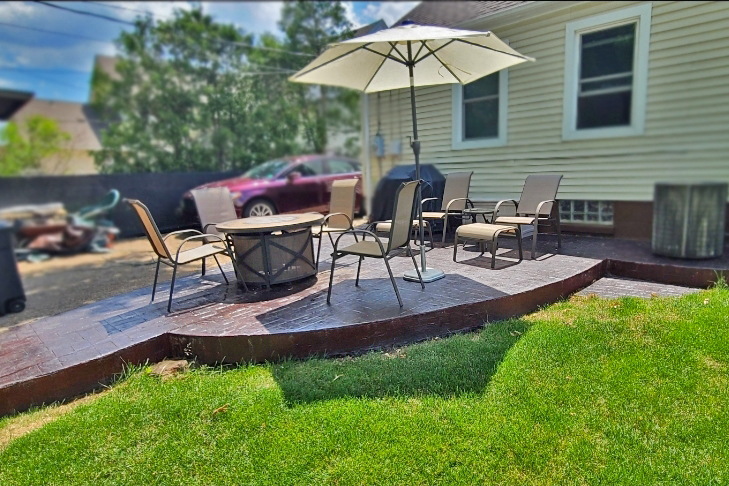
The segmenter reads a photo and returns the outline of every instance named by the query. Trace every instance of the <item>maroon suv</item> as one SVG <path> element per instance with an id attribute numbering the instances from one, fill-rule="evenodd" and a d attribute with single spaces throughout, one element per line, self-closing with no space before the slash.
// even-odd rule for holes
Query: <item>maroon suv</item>
<path id="1" fill-rule="evenodd" d="M 361 167 L 358 161 L 344 157 L 316 155 L 303 155 L 272 160 L 256 166 L 239 177 L 223 180 L 202 185 L 197 188 L 227 187 L 233 195 L 235 207 L 239 217 L 260 216 L 282 213 L 293 213 L 314 211 L 324 213 L 328 211 L 332 183 L 339 179 L 361 178 Z M 362 202 L 362 184 L 358 184 L 354 213 L 361 214 Z M 184 195 L 185 208 L 194 208 L 190 192 Z"/>

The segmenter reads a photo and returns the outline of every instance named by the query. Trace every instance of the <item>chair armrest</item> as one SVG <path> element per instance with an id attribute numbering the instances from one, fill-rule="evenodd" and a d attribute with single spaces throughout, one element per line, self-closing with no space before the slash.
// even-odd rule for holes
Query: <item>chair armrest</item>
<path id="1" fill-rule="evenodd" d="M 186 229 L 184 230 L 180 230 L 169 233 L 163 237 L 163 241 L 165 241 L 171 236 L 178 234 L 186 233 L 190 233 L 203 234 L 200 231 L 192 229 Z"/>
<path id="2" fill-rule="evenodd" d="M 497 203 L 494 209 L 494 211 L 492 217 L 492 223 L 496 220 L 498 213 L 498 212 L 500 208 L 503 203 L 510 202 L 514 204 L 515 209 L 515 211 L 518 206 L 518 202 L 515 200 L 512 199 L 508 200 L 502 200 Z"/>
<path id="3" fill-rule="evenodd" d="M 175 262 L 176 264 L 183 246 L 189 241 L 199 239 L 203 239 L 203 245 L 204 241 L 209 238 L 216 239 L 223 243 L 225 246 L 226 251 L 229 251 L 228 245 L 223 239 L 216 235 L 208 234 L 199 234 L 184 239 L 178 248 L 175 257 Z"/>
<path id="4" fill-rule="evenodd" d="M 208 227 L 212 226 L 216 226 L 217 223 L 207 223 L 203 228 L 203 233 L 207 233 L 207 231 Z"/>
<path id="5" fill-rule="evenodd" d="M 353 228 L 353 220 L 346 214 L 341 212 L 337 212 L 335 213 L 330 213 L 325 216 L 324 219 L 321 224 L 321 228 L 323 228 L 326 224 L 329 219 L 333 216 L 344 216 L 348 221 L 350 228 Z"/>
<path id="6" fill-rule="evenodd" d="M 434 200 L 440 200 L 440 198 L 432 197 L 428 198 L 422 199 L 421 204 L 422 204 L 429 201 Z"/>
<path id="7" fill-rule="evenodd" d="M 535 218 L 538 219 L 540 215 L 540 213 L 542 206 L 548 203 L 556 203 L 556 200 L 544 200 L 546 201 L 541 201 L 538 205 L 536 211 Z M 559 211 L 559 208 L 556 209 Z"/>
<path id="8" fill-rule="evenodd" d="M 449 201 L 446 208 L 446 214 L 450 213 L 450 208 L 453 203 L 457 201 L 466 201 L 466 206 L 469 202 L 473 208 L 473 203 L 467 198 L 456 198 Z M 461 211 L 459 210 L 454 210 L 454 212 L 457 211 Z"/>
<path id="9" fill-rule="evenodd" d="M 365 236 L 369 235 L 373 237 L 378 244 L 384 257 L 385 253 L 384 247 L 378 236 L 374 232 L 366 230 L 358 229 L 352 229 L 341 233 L 335 242 L 333 252 L 336 253 L 339 241 L 344 235 L 349 234 L 362 234 L 362 241 L 365 241 Z"/>

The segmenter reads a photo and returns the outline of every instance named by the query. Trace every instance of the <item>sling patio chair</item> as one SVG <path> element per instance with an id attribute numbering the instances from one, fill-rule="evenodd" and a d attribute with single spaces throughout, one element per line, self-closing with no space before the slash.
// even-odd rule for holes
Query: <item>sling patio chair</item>
<path id="1" fill-rule="evenodd" d="M 441 245 L 445 245 L 445 240 L 447 233 L 449 218 L 454 217 L 464 218 L 462 212 L 468 204 L 472 209 L 474 206 L 468 196 L 470 188 L 470 182 L 473 172 L 453 172 L 446 175 L 446 179 L 443 197 L 441 203 L 441 210 L 433 212 L 423 211 L 423 220 L 443 221 L 443 232 Z M 432 200 L 438 200 L 438 198 L 427 198 L 422 200 L 423 204 Z"/>
<path id="2" fill-rule="evenodd" d="M 220 187 L 216 188 L 197 189 L 190 191 L 198 213 L 203 233 L 214 235 L 218 238 L 205 239 L 205 243 L 212 243 L 228 237 L 224 234 L 217 231 L 216 226 L 217 224 L 238 219 L 231 193 L 227 187 Z M 233 251 L 225 253 L 235 262 L 235 255 Z M 243 279 L 239 279 L 243 284 L 246 291 L 248 290 L 246 283 Z M 237 265 L 233 264 L 233 267 L 237 277 Z M 228 241 L 227 248 L 231 248 L 231 244 Z M 203 268 L 205 263 L 203 260 Z"/>
<path id="3" fill-rule="evenodd" d="M 331 234 L 345 231 L 353 229 L 353 224 L 356 194 L 356 189 L 359 178 L 335 180 L 332 185 L 329 212 L 324 219 L 319 227 L 312 227 L 312 237 L 319 239 L 318 243 L 316 263 L 318 269 L 323 234 L 327 234 L 333 246 L 335 245 Z M 355 242 L 358 237 L 354 234 Z"/>
<path id="4" fill-rule="evenodd" d="M 545 225 L 556 226 L 558 249 L 561 249 L 561 232 L 559 214 L 559 209 L 556 205 L 556 197 L 562 177 L 562 174 L 534 174 L 527 177 L 519 200 L 502 200 L 497 203 L 492 219 L 493 223 L 504 225 L 533 226 L 531 259 L 535 259 L 536 255 L 537 238 L 539 225 Z M 497 216 L 502 204 L 507 202 L 513 203 L 516 209 L 516 216 Z M 554 207 L 555 217 L 550 216 Z"/>
<path id="5" fill-rule="evenodd" d="M 359 257 L 355 286 L 359 286 L 359 279 L 362 262 L 364 258 L 379 258 L 384 260 L 387 269 L 400 306 L 404 306 L 388 260 L 395 256 L 398 249 L 405 248 L 415 267 L 423 290 L 425 286 L 413 253 L 410 247 L 410 239 L 412 231 L 413 219 L 416 208 L 416 200 L 418 181 L 412 181 L 403 184 L 399 187 L 396 194 L 391 227 L 386 247 L 374 232 L 368 230 L 354 229 L 343 232 L 336 240 L 332 257 L 331 271 L 327 299 L 327 304 L 330 304 L 334 273 L 336 260 L 346 255 L 353 255 Z M 342 237 L 349 233 L 360 233 L 363 240 L 339 250 L 338 244 Z M 374 241 L 364 241 L 367 235 L 373 236 Z"/>
<path id="6" fill-rule="evenodd" d="M 167 313 L 171 311 L 172 297 L 178 266 L 202 260 L 202 275 L 205 276 L 205 259 L 209 257 L 214 258 L 226 282 L 229 282 L 217 258 L 217 254 L 230 254 L 226 242 L 218 236 L 210 234 L 204 234 L 196 230 L 183 230 L 172 232 L 163 237 L 160 232 L 148 208 L 138 200 L 124 199 L 135 211 L 143 226 L 146 235 L 157 257 L 157 262 L 152 292 L 151 302 L 154 300 L 160 265 L 161 262 L 173 268 L 173 272 L 167 308 Z M 192 232 L 198 233 L 183 240 L 174 257 L 166 244 L 166 240 L 173 235 Z M 182 251 L 183 247 L 188 241 L 201 240 L 202 246 Z M 212 239 L 216 243 L 207 243 Z"/>

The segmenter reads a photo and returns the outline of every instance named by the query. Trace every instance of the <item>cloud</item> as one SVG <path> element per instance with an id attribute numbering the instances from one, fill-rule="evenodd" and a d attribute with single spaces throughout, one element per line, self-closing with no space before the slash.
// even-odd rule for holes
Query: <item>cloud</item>
<path id="1" fill-rule="evenodd" d="M 388 26 L 391 26 L 407 13 L 420 3 L 419 1 L 406 1 L 402 2 L 387 2 L 371 3 L 366 6 L 361 15 L 366 18 L 368 23 L 376 21 L 380 19 L 384 20 Z"/>
<path id="2" fill-rule="evenodd" d="M 269 2 L 232 3 L 214 2 L 205 2 L 203 5 L 203 10 L 206 14 L 210 15 L 217 21 L 223 23 L 232 23 L 246 32 L 259 35 L 265 32 L 279 33 L 278 22 L 281 17 L 281 10 L 283 6 L 283 2 L 275 1 Z"/>

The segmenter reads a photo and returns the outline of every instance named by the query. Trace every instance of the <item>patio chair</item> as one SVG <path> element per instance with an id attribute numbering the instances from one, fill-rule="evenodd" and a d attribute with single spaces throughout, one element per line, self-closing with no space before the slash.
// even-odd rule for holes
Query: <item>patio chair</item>
<path id="1" fill-rule="evenodd" d="M 224 239 L 224 234 L 217 231 L 215 225 L 225 222 L 234 220 L 238 218 L 230 191 L 225 187 L 217 188 L 197 189 L 190 191 L 196 206 L 202 228 L 202 233 L 212 234 Z"/>
<path id="2" fill-rule="evenodd" d="M 462 212 L 469 203 L 472 209 L 474 206 L 468 197 L 470 186 L 470 182 L 473 172 L 454 172 L 446 175 L 446 181 L 440 211 L 433 212 L 423 211 L 423 220 L 443 220 L 443 226 L 442 245 L 445 245 L 445 240 L 447 233 L 449 218 L 454 216 L 462 218 Z M 427 198 L 422 200 L 423 204 L 432 200 L 438 200 L 438 198 Z"/>
<path id="3" fill-rule="evenodd" d="M 551 217 L 553 207 L 557 201 L 556 197 L 562 177 L 562 174 L 538 174 L 529 175 L 526 179 L 519 201 L 511 200 L 503 200 L 498 202 L 494 210 L 492 222 L 497 224 L 522 226 L 527 225 L 533 225 L 531 260 L 536 258 L 537 237 L 539 224 L 547 224 L 556 226 L 558 249 L 561 249 L 561 232 L 559 214 L 559 207 L 555 208 L 555 218 Z M 505 202 L 512 202 L 517 210 L 515 216 L 498 216 L 499 209 Z"/>
<path id="4" fill-rule="evenodd" d="M 167 312 L 171 312 L 171 304 L 177 269 L 181 265 L 202 260 L 202 275 L 205 275 L 205 260 L 208 256 L 214 258 L 226 282 L 229 282 L 217 258 L 217 254 L 230 254 L 226 242 L 218 236 L 209 234 L 204 234 L 196 230 L 183 230 L 171 232 L 163 238 L 148 208 L 138 200 L 124 199 L 135 211 L 143 226 L 146 235 L 157 257 L 157 262 L 153 284 L 151 301 L 154 301 L 160 265 L 161 262 L 173 268 L 173 272 L 167 308 Z M 182 242 L 174 256 L 172 254 L 166 244 L 166 240 L 172 235 L 190 232 L 198 233 L 187 238 Z M 200 240 L 204 243 L 198 247 L 182 251 L 183 247 L 188 241 Z M 215 240 L 217 243 L 205 243 L 210 240 Z"/>
<path id="5" fill-rule="evenodd" d="M 359 182 L 359 178 L 335 180 L 332 185 L 329 212 L 319 227 L 312 227 L 312 237 L 319 239 L 318 244 L 316 260 L 316 264 L 318 269 L 322 240 L 325 233 L 327 234 L 333 246 L 335 245 L 331 234 L 353 229 L 354 212 L 356 197 L 356 187 Z M 355 242 L 358 237 L 354 234 Z"/>
<path id="6" fill-rule="evenodd" d="M 190 191 L 198 213 L 203 233 L 214 235 L 218 238 L 204 239 L 205 243 L 213 243 L 221 239 L 226 240 L 226 235 L 217 231 L 216 226 L 217 224 L 238 219 L 231 193 L 227 187 L 197 189 Z M 235 262 L 235 256 L 233 251 L 226 251 L 227 256 Z M 247 292 L 248 289 L 247 285 L 244 280 L 239 278 Z M 237 265 L 233 264 L 233 268 L 238 278 L 238 272 Z M 206 263 L 203 259 L 203 269 Z M 228 243 L 227 247 L 229 250 L 230 246 Z"/>
<path id="7" fill-rule="evenodd" d="M 379 258 L 384 260 L 387 269 L 400 306 L 404 306 L 388 260 L 395 256 L 395 250 L 405 248 L 413 263 L 420 281 L 423 291 L 425 286 L 413 253 L 409 244 L 412 231 L 413 217 L 415 212 L 418 181 L 412 181 L 403 184 L 399 187 L 396 194 L 391 227 L 386 247 L 374 232 L 360 229 L 353 229 L 342 233 L 337 239 L 334 246 L 327 300 L 327 304 L 330 304 L 335 264 L 336 260 L 346 255 L 353 255 L 359 257 L 355 286 L 359 286 L 359 279 L 362 262 L 364 258 Z M 362 234 L 362 240 L 354 244 L 341 249 L 337 247 L 343 235 L 357 233 Z M 373 236 L 374 241 L 365 241 L 367 235 Z"/>

